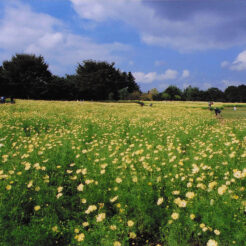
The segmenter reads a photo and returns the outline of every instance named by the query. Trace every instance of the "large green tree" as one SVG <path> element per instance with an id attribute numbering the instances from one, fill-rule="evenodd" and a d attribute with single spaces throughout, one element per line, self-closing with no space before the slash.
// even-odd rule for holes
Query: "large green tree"
<path id="1" fill-rule="evenodd" d="M 169 95 L 170 96 L 170 100 L 181 100 L 181 99 L 183 95 L 182 96 L 182 91 L 176 86 L 171 86 L 173 85 L 169 86 L 168 88 L 165 88 L 167 89 L 163 92 Z"/>
<path id="2" fill-rule="evenodd" d="M 201 91 L 198 89 L 200 88 L 189 86 L 188 87 L 184 89 L 183 94 L 184 99 L 187 101 L 198 101 L 202 99 L 201 96 Z"/>
<path id="3" fill-rule="evenodd" d="M 238 101 L 238 88 L 235 86 L 230 86 L 226 88 L 224 94 L 225 92 L 225 97 L 227 101 L 234 102 Z"/>
<path id="4" fill-rule="evenodd" d="M 133 76 L 129 73 L 122 72 L 114 67 L 114 63 L 108 63 L 104 61 L 99 62 L 91 60 L 87 60 L 78 65 L 76 72 L 77 86 L 78 92 L 78 97 L 82 99 L 91 100 L 119 99 L 119 91 L 122 89 L 127 87 L 129 93 L 140 89 L 137 85 Z"/>
<path id="5" fill-rule="evenodd" d="M 6 84 L 3 77 L 2 71 L 2 69 L 3 71 L 2 66 L 0 66 L 0 89 L 1 87 L 0 96 L 1 96 L 5 95 L 7 90 L 6 90 L 5 86 L 6 88 Z"/>
<path id="6" fill-rule="evenodd" d="M 209 88 L 206 92 L 207 96 L 207 100 L 210 101 L 222 101 L 226 100 L 224 98 L 224 94 L 220 89 L 213 87 L 211 88 Z"/>
<path id="7" fill-rule="evenodd" d="M 8 94 L 20 98 L 36 98 L 38 99 L 43 98 L 43 94 L 47 91 L 48 84 L 52 78 L 50 71 L 48 70 L 48 66 L 45 62 L 43 56 L 38 56 L 27 54 L 17 54 L 9 61 L 4 61 L 2 67 L 2 71 L 1 71 L 4 82 L 3 82 L 5 87 Z"/>
<path id="8" fill-rule="evenodd" d="M 127 77 L 127 82 L 128 92 L 131 93 L 135 91 L 139 91 L 140 93 L 140 89 L 139 85 L 135 82 L 135 79 L 131 72 L 128 72 Z"/>
<path id="9" fill-rule="evenodd" d="M 238 88 L 238 93 L 239 101 L 242 102 L 246 102 L 246 85 L 239 85 Z"/>
<path id="10" fill-rule="evenodd" d="M 160 100 L 161 99 L 159 91 L 155 88 L 154 88 L 149 91 L 148 92 L 149 96 L 151 100 Z"/>

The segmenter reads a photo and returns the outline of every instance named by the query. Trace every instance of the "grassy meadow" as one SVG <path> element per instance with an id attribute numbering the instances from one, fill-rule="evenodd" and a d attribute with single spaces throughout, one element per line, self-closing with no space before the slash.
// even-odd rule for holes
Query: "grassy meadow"
<path id="1" fill-rule="evenodd" d="M 245 188 L 246 166 L 246 108 L 246 104 L 237 107 L 237 111 L 233 111 L 233 105 L 215 103 L 215 106 L 223 106 L 222 116 L 216 118 L 213 112 L 206 109 L 208 103 L 190 102 L 153 102 L 153 106 L 149 107 L 149 101 L 144 108 L 135 103 L 58 102 L 17 100 L 16 104 L 0 104 L 0 245 L 101 245 L 106 246 L 137 245 L 174 246 L 242 246 L 246 245 L 246 195 Z"/>

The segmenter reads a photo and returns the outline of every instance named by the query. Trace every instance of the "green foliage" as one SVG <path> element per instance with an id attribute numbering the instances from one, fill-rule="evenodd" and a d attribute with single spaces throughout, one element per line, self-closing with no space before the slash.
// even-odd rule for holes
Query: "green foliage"
<path id="1" fill-rule="evenodd" d="M 120 89 L 118 92 L 120 100 L 122 100 L 127 99 L 129 95 L 128 88 L 129 87 L 125 87 L 125 88 Z"/>
<path id="2" fill-rule="evenodd" d="M 155 88 L 152 89 L 148 92 L 149 96 L 151 99 L 152 100 L 160 100 L 161 98 L 160 99 L 160 94 L 158 90 Z"/>
<path id="3" fill-rule="evenodd" d="M 106 62 L 99 62 L 88 60 L 83 62 L 83 64 L 79 64 L 76 71 L 77 86 L 80 92 L 78 97 L 88 100 L 88 99 L 99 100 L 104 100 L 108 99 L 109 94 L 113 95 L 114 99 L 119 99 L 118 93 L 122 90 L 121 97 L 122 93 L 127 94 L 139 89 L 138 85 L 135 82 L 134 78 L 130 73 L 128 74 L 124 72 L 123 73 L 118 69 L 114 68 L 114 63 L 110 64 Z"/>
<path id="4" fill-rule="evenodd" d="M 199 89 L 200 88 L 188 86 L 189 87 L 185 88 L 183 93 L 186 100 L 189 101 L 200 101 L 202 100 L 201 93 Z"/>
<path id="5" fill-rule="evenodd" d="M 164 93 L 166 93 L 170 96 L 170 100 L 179 100 L 182 98 L 182 91 L 176 86 L 170 86 L 166 89 L 165 89 Z M 178 98 L 181 98 L 179 99 L 177 99 L 177 98 L 178 95 Z"/>
<path id="6" fill-rule="evenodd" d="M 224 95 L 222 91 L 217 88 L 209 88 L 206 92 L 207 96 L 207 100 L 210 101 L 224 101 Z"/>
<path id="7" fill-rule="evenodd" d="M 153 100 L 152 95 L 148 93 L 142 93 L 140 97 L 141 100 L 145 101 L 149 101 Z"/>
<path id="8" fill-rule="evenodd" d="M 11 61 L 4 61 L 1 71 L 2 77 L 4 79 L 5 91 L 9 95 L 13 95 L 20 98 L 35 98 L 37 99 L 42 97 L 42 93 L 47 89 L 47 85 L 51 79 L 51 74 L 48 70 L 48 65 L 44 62 L 44 58 L 41 56 L 30 55 L 24 54 L 17 54 L 12 57 Z"/>
<path id="9" fill-rule="evenodd" d="M 224 104 L 223 106 L 227 108 L 227 107 L 231 108 L 236 107 L 242 108 L 240 107 L 246 107 L 246 104 Z"/>
<path id="10" fill-rule="evenodd" d="M 165 92 L 164 91 L 161 95 L 162 100 L 171 100 L 171 96 L 167 93 Z"/>
<path id="11" fill-rule="evenodd" d="M 127 88 L 127 94 L 125 90 L 124 95 L 125 100 L 130 92 L 140 91 L 139 87 L 135 81 L 135 79 L 131 73 L 122 72 L 114 67 L 114 63 L 110 64 L 104 61 L 100 62 L 89 60 L 85 61 L 77 66 L 76 74 L 72 75 L 66 75 L 65 78 L 53 75 L 49 72 L 48 67 L 42 56 L 38 56 L 26 54 L 17 54 L 9 61 L 4 61 L 2 66 L 0 66 L 0 78 L 1 96 L 13 96 L 19 98 L 44 99 L 60 100 L 64 99 L 69 100 L 85 99 L 90 100 L 107 100 L 110 94 L 115 101 L 116 100 L 123 96 L 123 94 L 119 95 L 120 90 Z"/>
<path id="12" fill-rule="evenodd" d="M 181 100 L 181 96 L 179 95 L 175 95 L 174 98 L 174 100 Z"/>
<path id="13" fill-rule="evenodd" d="M 241 85 L 237 87 L 235 86 L 231 86 L 227 87 L 224 93 L 225 93 L 225 95 L 226 99 L 230 102 L 246 102 L 246 85 Z"/>
<path id="14" fill-rule="evenodd" d="M 128 99 L 129 100 L 140 100 L 141 98 L 141 92 L 139 91 L 133 91 L 133 92 L 129 94 Z"/>

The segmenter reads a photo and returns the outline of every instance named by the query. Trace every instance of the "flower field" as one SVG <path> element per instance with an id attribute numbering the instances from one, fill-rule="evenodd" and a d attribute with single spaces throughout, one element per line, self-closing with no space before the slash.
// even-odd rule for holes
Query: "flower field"
<path id="1" fill-rule="evenodd" d="M 121 245 L 196 246 L 213 246 L 246 245 L 246 193 L 245 188 L 246 166 L 246 118 L 235 119 L 229 118 L 218 119 L 208 110 L 203 109 L 208 103 L 166 102 L 154 102 L 152 107 L 129 103 L 61 102 L 29 101 L 18 100 L 16 104 L 0 104 L 0 245 L 94 245 L 117 246 Z"/>

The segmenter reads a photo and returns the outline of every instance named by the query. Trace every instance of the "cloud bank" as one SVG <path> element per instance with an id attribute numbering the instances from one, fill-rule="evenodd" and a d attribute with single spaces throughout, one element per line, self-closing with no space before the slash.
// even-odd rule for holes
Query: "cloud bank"
<path id="1" fill-rule="evenodd" d="M 49 63 L 53 65 L 49 66 L 54 73 L 62 74 L 70 72 L 72 66 L 76 66 L 77 62 L 82 62 L 82 60 L 89 59 L 113 61 L 117 61 L 121 58 L 117 57 L 117 52 L 129 51 L 130 47 L 120 43 L 105 43 L 99 44 L 87 37 L 75 34 L 69 31 L 63 22 L 49 15 L 41 13 L 34 12 L 28 5 L 15 2 L 10 3 L 12 4 L 6 4 L 3 16 L 0 20 L 0 60 L 2 61 L 10 58 L 13 54 L 23 52 L 37 54 L 37 55 L 42 54 Z"/>
<path id="2" fill-rule="evenodd" d="M 176 70 L 168 69 L 164 72 L 165 73 L 159 74 L 155 72 L 145 73 L 141 72 L 137 72 L 133 73 L 133 75 L 135 78 L 137 83 L 142 83 L 146 84 L 151 83 L 155 81 L 159 81 L 170 80 L 176 79 L 178 75 L 178 72 Z"/>
<path id="3" fill-rule="evenodd" d="M 239 54 L 238 55 L 230 67 L 231 70 L 242 71 L 242 70 L 246 70 L 246 50 L 243 51 Z"/>
<path id="4" fill-rule="evenodd" d="M 132 26 L 138 31 L 143 42 L 150 45 L 155 45 L 165 47 L 171 47 L 180 51 L 184 52 L 196 50 L 221 49 L 232 47 L 232 46 L 246 44 L 246 31 L 245 27 L 246 17 L 245 13 L 246 9 L 246 5 L 239 1 L 236 3 L 232 1 L 211 0 L 203 1 L 199 0 L 190 2 L 190 0 L 176 1 L 154 1 L 132 0 L 75 0 L 70 0 L 73 5 L 74 9 L 81 18 L 91 20 L 97 22 L 104 22 L 110 20 L 119 20 Z"/>
<path id="5" fill-rule="evenodd" d="M 237 56 L 233 62 L 225 61 L 222 62 L 221 65 L 222 68 L 229 68 L 230 70 L 237 71 L 241 71 L 246 70 L 246 50 L 243 51 L 237 55 Z"/>
<path id="6" fill-rule="evenodd" d="M 189 70 L 183 70 L 181 78 L 187 78 L 191 75 L 190 74 Z"/>

